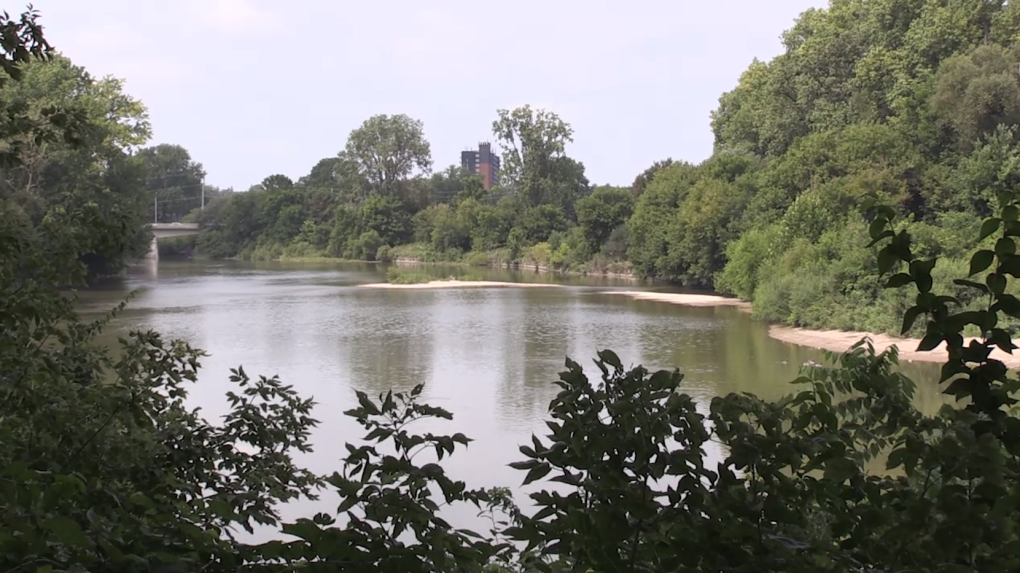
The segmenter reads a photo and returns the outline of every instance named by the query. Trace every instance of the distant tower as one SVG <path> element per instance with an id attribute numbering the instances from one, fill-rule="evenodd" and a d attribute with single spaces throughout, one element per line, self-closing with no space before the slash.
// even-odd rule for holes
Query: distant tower
<path id="1" fill-rule="evenodd" d="M 499 183 L 500 157 L 492 152 L 490 143 L 484 142 L 479 144 L 477 151 L 471 150 L 463 151 L 461 155 L 462 167 L 470 173 L 479 173 L 482 177 L 483 188 L 487 190 Z"/>

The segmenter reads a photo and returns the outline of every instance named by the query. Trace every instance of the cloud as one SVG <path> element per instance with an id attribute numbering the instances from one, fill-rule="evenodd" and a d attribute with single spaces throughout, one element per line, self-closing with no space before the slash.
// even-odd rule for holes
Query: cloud
<path id="1" fill-rule="evenodd" d="M 191 2 L 189 7 L 193 18 L 197 23 L 224 33 L 238 35 L 254 34 L 268 31 L 272 29 L 277 19 L 274 13 L 257 5 L 253 0 L 196 0 Z"/>

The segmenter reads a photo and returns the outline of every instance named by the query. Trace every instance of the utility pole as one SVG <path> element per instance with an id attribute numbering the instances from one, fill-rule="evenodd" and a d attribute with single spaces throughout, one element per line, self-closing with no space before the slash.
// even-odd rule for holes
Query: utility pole
<path id="1" fill-rule="evenodd" d="M 204 175 L 204 173 L 201 180 L 201 211 L 204 211 L 205 196 Z"/>
<path id="2" fill-rule="evenodd" d="M 158 200 L 154 192 L 154 198 L 153 196 L 154 202 L 154 221 L 153 219 L 154 224 L 158 224 Z"/>

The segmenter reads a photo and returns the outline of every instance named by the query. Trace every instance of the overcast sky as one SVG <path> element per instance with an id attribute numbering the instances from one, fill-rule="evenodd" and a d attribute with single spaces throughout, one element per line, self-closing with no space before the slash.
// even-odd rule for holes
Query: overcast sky
<path id="1" fill-rule="evenodd" d="M 567 152 L 584 163 L 592 183 L 627 184 L 653 161 L 667 157 L 698 162 L 711 154 L 709 115 L 721 93 L 731 89 L 752 58 L 768 59 L 781 52 L 779 37 L 801 11 L 827 2 L 807 0 L 563 0 L 488 2 L 457 0 L 294 0 L 34 0 L 52 45 L 97 76 L 111 74 L 126 80 L 126 90 L 148 106 L 156 143 L 182 144 L 205 166 L 210 184 L 244 190 L 273 172 L 299 178 L 321 158 L 337 154 L 350 131 L 371 115 L 404 113 L 423 121 L 437 170 L 459 161 L 459 152 L 491 137 L 491 125 L 497 109 L 526 103 L 554 111 L 575 128 L 575 141 Z M 8 3 L 5 8 L 12 13 L 21 7 Z"/>

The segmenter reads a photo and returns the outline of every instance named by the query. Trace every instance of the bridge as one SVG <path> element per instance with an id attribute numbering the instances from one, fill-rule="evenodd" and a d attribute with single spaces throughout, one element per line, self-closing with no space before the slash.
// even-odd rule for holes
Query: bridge
<path id="1" fill-rule="evenodd" d="M 198 234 L 201 230 L 201 226 L 196 223 L 183 223 L 175 222 L 173 223 L 154 223 L 149 225 L 153 238 L 150 244 L 149 252 L 146 257 L 146 260 L 158 261 L 159 257 L 158 250 L 158 239 L 163 238 L 183 236 Z"/>

